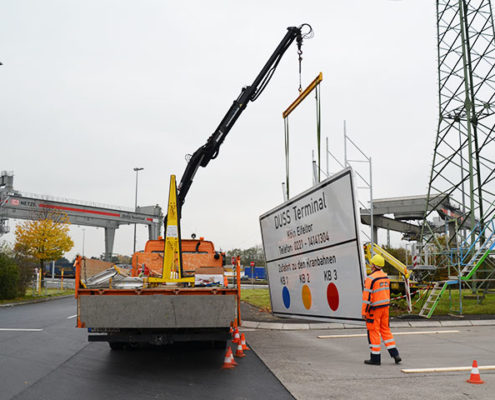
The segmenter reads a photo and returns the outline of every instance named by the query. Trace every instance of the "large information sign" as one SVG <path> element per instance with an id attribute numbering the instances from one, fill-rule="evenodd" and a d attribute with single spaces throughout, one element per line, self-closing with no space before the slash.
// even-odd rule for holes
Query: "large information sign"
<path id="1" fill-rule="evenodd" d="M 365 273 L 362 248 L 359 240 L 358 227 L 358 217 L 351 168 L 347 168 L 261 216 L 260 221 L 262 237 L 265 254 L 273 314 L 281 316 L 322 320 L 334 320 L 361 323 L 361 301 Z"/>

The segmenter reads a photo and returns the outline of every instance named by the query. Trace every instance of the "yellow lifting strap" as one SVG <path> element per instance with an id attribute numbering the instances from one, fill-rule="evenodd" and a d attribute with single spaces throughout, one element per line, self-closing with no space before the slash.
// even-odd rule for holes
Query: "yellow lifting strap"
<path id="1" fill-rule="evenodd" d="M 150 277 L 147 282 L 154 283 L 186 283 L 184 282 L 194 283 L 194 277 L 183 278 L 181 264 L 182 260 L 180 232 L 180 219 L 178 214 L 177 201 L 177 197 L 176 176 L 171 174 L 170 181 L 169 196 L 167 214 L 167 223 L 165 230 L 164 260 L 162 274 L 162 278 L 156 278 Z"/>

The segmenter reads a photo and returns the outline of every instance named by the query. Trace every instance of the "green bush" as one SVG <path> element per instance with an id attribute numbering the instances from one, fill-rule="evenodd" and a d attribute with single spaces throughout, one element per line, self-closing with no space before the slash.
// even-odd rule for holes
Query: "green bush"
<path id="1" fill-rule="evenodd" d="M 0 254 L 0 299 L 12 299 L 18 296 L 18 290 L 19 270 L 14 260 L 6 255 L 4 254 Z"/>
<path id="2" fill-rule="evenodd" d="M 21 297 L 25 295 L 27 289 L 33 281 L 34 275 L 34 270 L 37 264 L 33 260 L 16 254 L 15 261 L 19 271 L 19 276 L 17 284 L 17 292 L 18 290 L 17 296 Z"/>

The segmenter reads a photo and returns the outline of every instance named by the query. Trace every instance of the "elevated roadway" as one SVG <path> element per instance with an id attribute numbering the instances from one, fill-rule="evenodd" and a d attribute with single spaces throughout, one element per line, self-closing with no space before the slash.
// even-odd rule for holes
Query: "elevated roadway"
<path id="1" fill-rule="evenodd" d="M 139 207 L 135 210 L 129 208 L 65 199 L 42 195 L 24 193 L 13 189 L 13 173 L 1 172 L 0 177 L 0 234 L 8 232 L 7 219 L 23 219 L 27 220 L 36 219 L 41 211 L 54 210 L 64 212 L 68 217 L 71 224 L 76 225 L 98 227 L 105 228 L 105 259 L 110 260 L 113 251 L 115 232 L 121 225 L 140 224 L 148 226 L 149 239 L 157 239 L 160 234 L 163 216 L 161 208 L 157 205 L 144 207 Z"/>
<path id="2" fill-rule="evenodd" d="M 455 217 L 460 217 L 453 208 L 450 203 L 449 197 L 444 195 L 438 195 L 428 205 L 427 195 L 417 195 L 411 196 L 377 199 L 373 199 L 373 215 L 374 237 L 377 237 L 377 232 L 378 228 L 385 229 L 403 233 L 403 240 L 419 240 L 421 230 L 421 226 L 428 206 L 428 211 L 437 210 L 439 214 L 442 218 Z M 361 222 L 367 225 L 371 225 L 371 209 L 361 209 Z M 419 222 L 419 224 L 410 223 L 413 221 Z"/>

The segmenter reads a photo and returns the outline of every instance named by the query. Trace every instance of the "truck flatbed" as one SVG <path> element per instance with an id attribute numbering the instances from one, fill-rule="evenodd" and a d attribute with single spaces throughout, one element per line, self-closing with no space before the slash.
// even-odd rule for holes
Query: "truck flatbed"
<path id="1" fill-rule="evenodd" d="M 113 349 L 127 343 L 144 343 L 163 344 L 178 341 L 213 341 L 221 345 L 228 339 L 230 323 L 236 318 L 237 289 L 211 287 L 203 288 L 160 287 L 141 289 L 78 289 L 77 294 L 78 327 L 88 328 L 89 341 L 109 341 Z"/>

